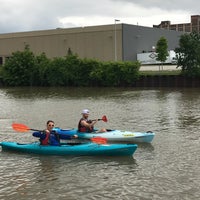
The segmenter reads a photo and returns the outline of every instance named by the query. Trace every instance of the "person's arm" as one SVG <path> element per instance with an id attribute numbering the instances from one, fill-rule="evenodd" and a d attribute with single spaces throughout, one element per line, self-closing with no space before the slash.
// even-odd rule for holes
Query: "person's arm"
<path id="1" fill-rule="evenodd" d="M 41 139 L 44 139 L 46 136 L 44 132 L 34 132 L 31 134 L 35 137 L 37 137 Z"/>
<path id="2" fill-rule="evenodd" d="M 63 134 L 59 134 L 60 139 L 69 140 L 70 140 L 74 138 L 78 138 L 78 136 L 76 135 Z"/>
<path id="3" fill-rule="evenodd" d="M 91 123 L 88 123 L 84 120 L 81 121 L 81 125 L 86 127 L 90 129 L 92 129 L 93 126 L 95 126 L 93 125 L 97 123 L 98 119 L 91 121 Z"/>

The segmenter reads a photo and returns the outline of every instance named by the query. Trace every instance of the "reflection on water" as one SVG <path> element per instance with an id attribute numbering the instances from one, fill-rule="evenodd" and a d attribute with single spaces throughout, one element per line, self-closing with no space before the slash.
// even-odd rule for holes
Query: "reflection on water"
<path id="1" fill-rule="evenodd" d="M 23 133 L 15 133 L 10 126 L 14 122 L 23 123 L 34 129 L 43 129 L 47 120 L 52 118 L 60 128 L 72 128 L 76 127 L 80 117 L 80 113 L 83 108 L 88 108 L 91 112 L 91 120 L 106 115 L 108 119 L 107 123 L 100 121 L 97 126 L 114 129 L 138 131 L 152 131 L 157 134 L 151 144 L 139 144 L 138 148 L 133 157 L 73 157 L 29 155 L 5 152 L 0 152 L 0 199 L 67 199 L 71 200 L 78 199 L 134 199 L 169 199 L 200 199 L 199 189 L 200 175 L 199 156 L 200 150 L 199 146 L 200 98 L 200 89 L 172 89 L 168 88 L 160 89 L 110 88 L 1 88 L 0 93 L 0 135 L 1 141 L 31 142 L 38 139 L 32 137 L 31 132 Z"/>

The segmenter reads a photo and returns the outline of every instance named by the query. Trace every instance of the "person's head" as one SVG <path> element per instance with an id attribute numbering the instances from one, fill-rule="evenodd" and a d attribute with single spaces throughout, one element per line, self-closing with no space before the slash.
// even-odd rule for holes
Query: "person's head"
<path id="1" fill-rule="evenodd" d="M 47 125 L 47 129 L 51 131 L 54 127 L 55 124 L 53 120 L 48 120 L 46 124 Z"/>
<path id="2" fill-rule="evenodd" d="M 82 113 L 81 113 L 84 118 L 88 118 L 89 114 L 89 110 L 87 109 L 82 110 Z"/>

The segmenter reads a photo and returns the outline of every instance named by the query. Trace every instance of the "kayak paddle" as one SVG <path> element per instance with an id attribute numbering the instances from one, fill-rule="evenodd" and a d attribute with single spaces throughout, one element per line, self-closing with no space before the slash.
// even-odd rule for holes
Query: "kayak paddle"
<path id="1" fill-rule="evenodd" d="M 98 121 L 100 120 L 104 120 L 102 121 L 107 122 L 108 121 L 106 116 L 105 115 L 101 118 L 103 119 L 98 119 Z"/>
<path id="2" fill-rule="evenodd" d="M 104 114 L 104 117 L 103 115 L 101 119 L 98 119 L 98 121 L 103 120 L 101 121 L 107 122 L 108 121 L 106 116 Z M 93 120 L 91 121 L 96 121 L 94 120 Z"/>
<path id="3" fill-rule="evenodd" d="M 99 144 L 106 144 L 107 143 L 107 139 L 106 138 L 98 137 L 94 137 L 90 139 L 92 142 Z"/>
<path id="4" fill-rule="evenodd" d="M 40 131 L 42 130 L 32 129 L 27 126 L 26 125 L 17 123 L 13 123 L 12 126 L 12 127 L 15 131 L 22 132 L 27 132 L 31 130 L 32 131 L 38 131 L 42 132 Z M 107 143 L 107 139 L 106 138 L 98 137 L 94 137 L 90 139 L 93 143 L 101 144 L 105 144 Z"/>
<path id="5" fill-rule="evenodd" d="M 12 127 L 15 131 L 22 132 L 27 132 L 31 130 L 32 131 L 40 131 L 42 130 L 32 129 L 27 126 L 23 124 L 15 123 L 14 124 L 13 122 Z"/>

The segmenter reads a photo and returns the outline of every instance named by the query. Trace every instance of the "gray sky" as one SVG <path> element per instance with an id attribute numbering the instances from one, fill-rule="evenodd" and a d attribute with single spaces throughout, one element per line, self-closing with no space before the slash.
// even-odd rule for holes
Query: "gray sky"
<path id="1" fill-rule="evenodd" d="M 200 0 L 169 0 L 165 1 L 157 0 L 84 0 L 0 0 L 0 33 L 5 33 L 26 31 L 41 30 L 60 28 L 78 27 L 96 25 L 113 24 L 115 19 L 121 20 L 117 23 L 124 23 L 151 27 L 158 24 L 162 21 L 169 20 L 172 24 L 177 23 L 190 23 L 190 15 L 200 15 Z"/>

